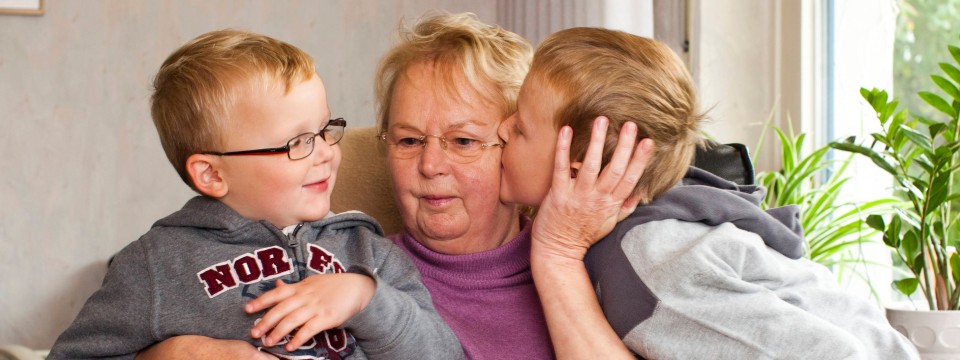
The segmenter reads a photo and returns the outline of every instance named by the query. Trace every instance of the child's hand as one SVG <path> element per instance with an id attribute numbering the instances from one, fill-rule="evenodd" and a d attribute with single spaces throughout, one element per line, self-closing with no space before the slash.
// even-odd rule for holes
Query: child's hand
<path id="1" fill-rule="evenodd" d="M 571 176 L 569 151 L 572 137 L 572 130 L 566 126 L 561 129 L 556 148 L 554 176 L 550 190 L 539 208 L 532 229 L 534 257 L 542 254 L 563 259 L 582 260 L 590 246 L 608 234 L 618 222 L 634 211 L 641 198 L 631 194 L 643 173 L 652 152 L 653 141 L 646 138 L 634 147 L 637 131 L 636 125 L 628 121 L 620 130 L 619 139 L 610 162 L 601 170 L 602 154 L 608 122 L 607 118 L 601 116 L 595 120 L 591 137 L 583 163 L 575 176 Z"/>
<path id="2" fill-rule="evenodd" d="M 272 307 L 250 331 L 252 338 L 259 338 L 270 332 L 263 340 L 264 346 L 274 346 L 284 337 L 299 327 L 294 336 L 285 346 L 286 351 L 293 351 L 317 334 L 325 330 L 338 327 L 365 308 L 369 303 L 376 289 L 375 281 L 367 275 L 348 273 L 338 274 L 315 274 L 295 284 L 286 284 L 280 280 L 276 280 L 276 288 L 249 302 L 243 309 L 250 314 Z"/>

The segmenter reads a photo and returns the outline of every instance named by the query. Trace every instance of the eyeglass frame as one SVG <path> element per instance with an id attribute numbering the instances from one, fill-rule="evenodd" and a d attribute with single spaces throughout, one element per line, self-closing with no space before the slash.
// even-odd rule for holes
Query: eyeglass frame
<path id="1" fill-rule="evenodd" d="M 415 139 L 421 143 L 420 147 L 425 150 L 427 143 L 425 140 L 429 137 L 437 138 L 439 140 L 441 149 L 446 152 L 448 145 L 448 139 L 442 135 L 424 134 L 417 137 L 409 137 Z M 481 143 L 480 146 L 481 149 L 477 156 L 478 158 L 487 148 L 496 147 L 505 148 L 506 143 L 500 142 L 495 143 Z M 376 135 L 376 137 L 388 145 L 398 146 L 396 144 L 391 144 L 391 142 L 387 140 L 388 131 L 383 131 Z M 482 141 L 478 139 L 470 139 L 473 140 Z M 456 155 L 459 156 L 463 155 Z"/>
<path id="2" fill-rule="evenodd" d="M 347 123 L 343 118 L 338 118 L 334 119 L 330 119 L 326 125 L 317 133 L 309 132 L 300 134 L 292 138 L 282 147 L 223 152 L 207 151 L 202 152 L 200 154 L 220 156 L 242 156 L 265 155 L 273 155 L 285 153 L 290 160 L 300 160 L 309 157 L 314 151 L 316 146 L 315 139 L 319 136 L 326 143 L 331 146 L 336 145 L 343 137 Z M 291 143 L 300 138 L 311 133 L 313 136 L 309 138 L 308 142 L 311 146 L 311 149 L 305 156 L 294 159 L 290 154 L 291 148 Z M 324 134 L 331 125 L 337 127 L 341 127 L 340 135 L 331 144 L 323 134 Z"/>

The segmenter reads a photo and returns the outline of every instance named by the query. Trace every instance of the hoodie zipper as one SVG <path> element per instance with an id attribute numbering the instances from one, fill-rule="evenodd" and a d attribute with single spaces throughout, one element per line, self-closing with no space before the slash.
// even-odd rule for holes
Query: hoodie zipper
<path id="1" fill-rule="evenodd" d="M 294 257 L 294 261 L 293 265 L 296 271 L 300 275 L 301 281 L 303 277 L 302 268 L 298 264 L 304 264 L 302 253 L 299 247 L 299 243 L 297 239 L 297 236 L 303 225 L 302 223 L 296 226 L 293 231 L 287 234 L 287 244 L 293 253 Z"/>

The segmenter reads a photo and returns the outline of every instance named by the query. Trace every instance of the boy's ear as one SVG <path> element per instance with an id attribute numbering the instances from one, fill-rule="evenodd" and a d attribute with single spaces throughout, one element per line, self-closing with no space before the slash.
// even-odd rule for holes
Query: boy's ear
<path id="1" fill-rule="evenodd" d="M 227 194 L 228 188 L 226 181 L 221 177 L 219 168 L 220 162 L 220 158 L 214 155 L 198 154 L 193 154 L 186 160 L 186 168 L 196 189 L 203 194 L 215 198 L 221 198 Z"/>

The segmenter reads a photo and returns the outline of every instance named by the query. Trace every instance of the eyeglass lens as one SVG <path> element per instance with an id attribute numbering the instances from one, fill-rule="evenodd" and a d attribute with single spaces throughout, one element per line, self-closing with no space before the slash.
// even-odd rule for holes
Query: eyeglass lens
<path id="1" fill-rule="evenodd" d="M 317 136 L 323 139 L 325 143 L 332 146 L 337 144 L 343 138 L 346 121 L 341 118 L 331 120 L 319 133 L 304 133 L 290 140 L 287 145 L 289 150 L 288 155 L 291 160 L 298 160 L 308 157 L 313 151 L 315 147 L 315 140 Z"/>
<path id="2" fill-rule="evenodd" d="M 471 160 L 481 155 L 486 148 L 491 147 L 502 146 L 502 144 L 496 143 L 485 144 L 479 140 L 468 137 L 455 134 L 442 136 L 436 135 L 423 135 L 415 136 L 411 134 L 407 134 L 387 132 L 381 135 L 381 139 L 385 141 L 390 145 L 391 153 L 398 158 L 412 158 L 422 153 L 429 142 L 429 138 L 436 138 L 438 141 L 438 145 L 456 160 L 463 161 Z"/>

